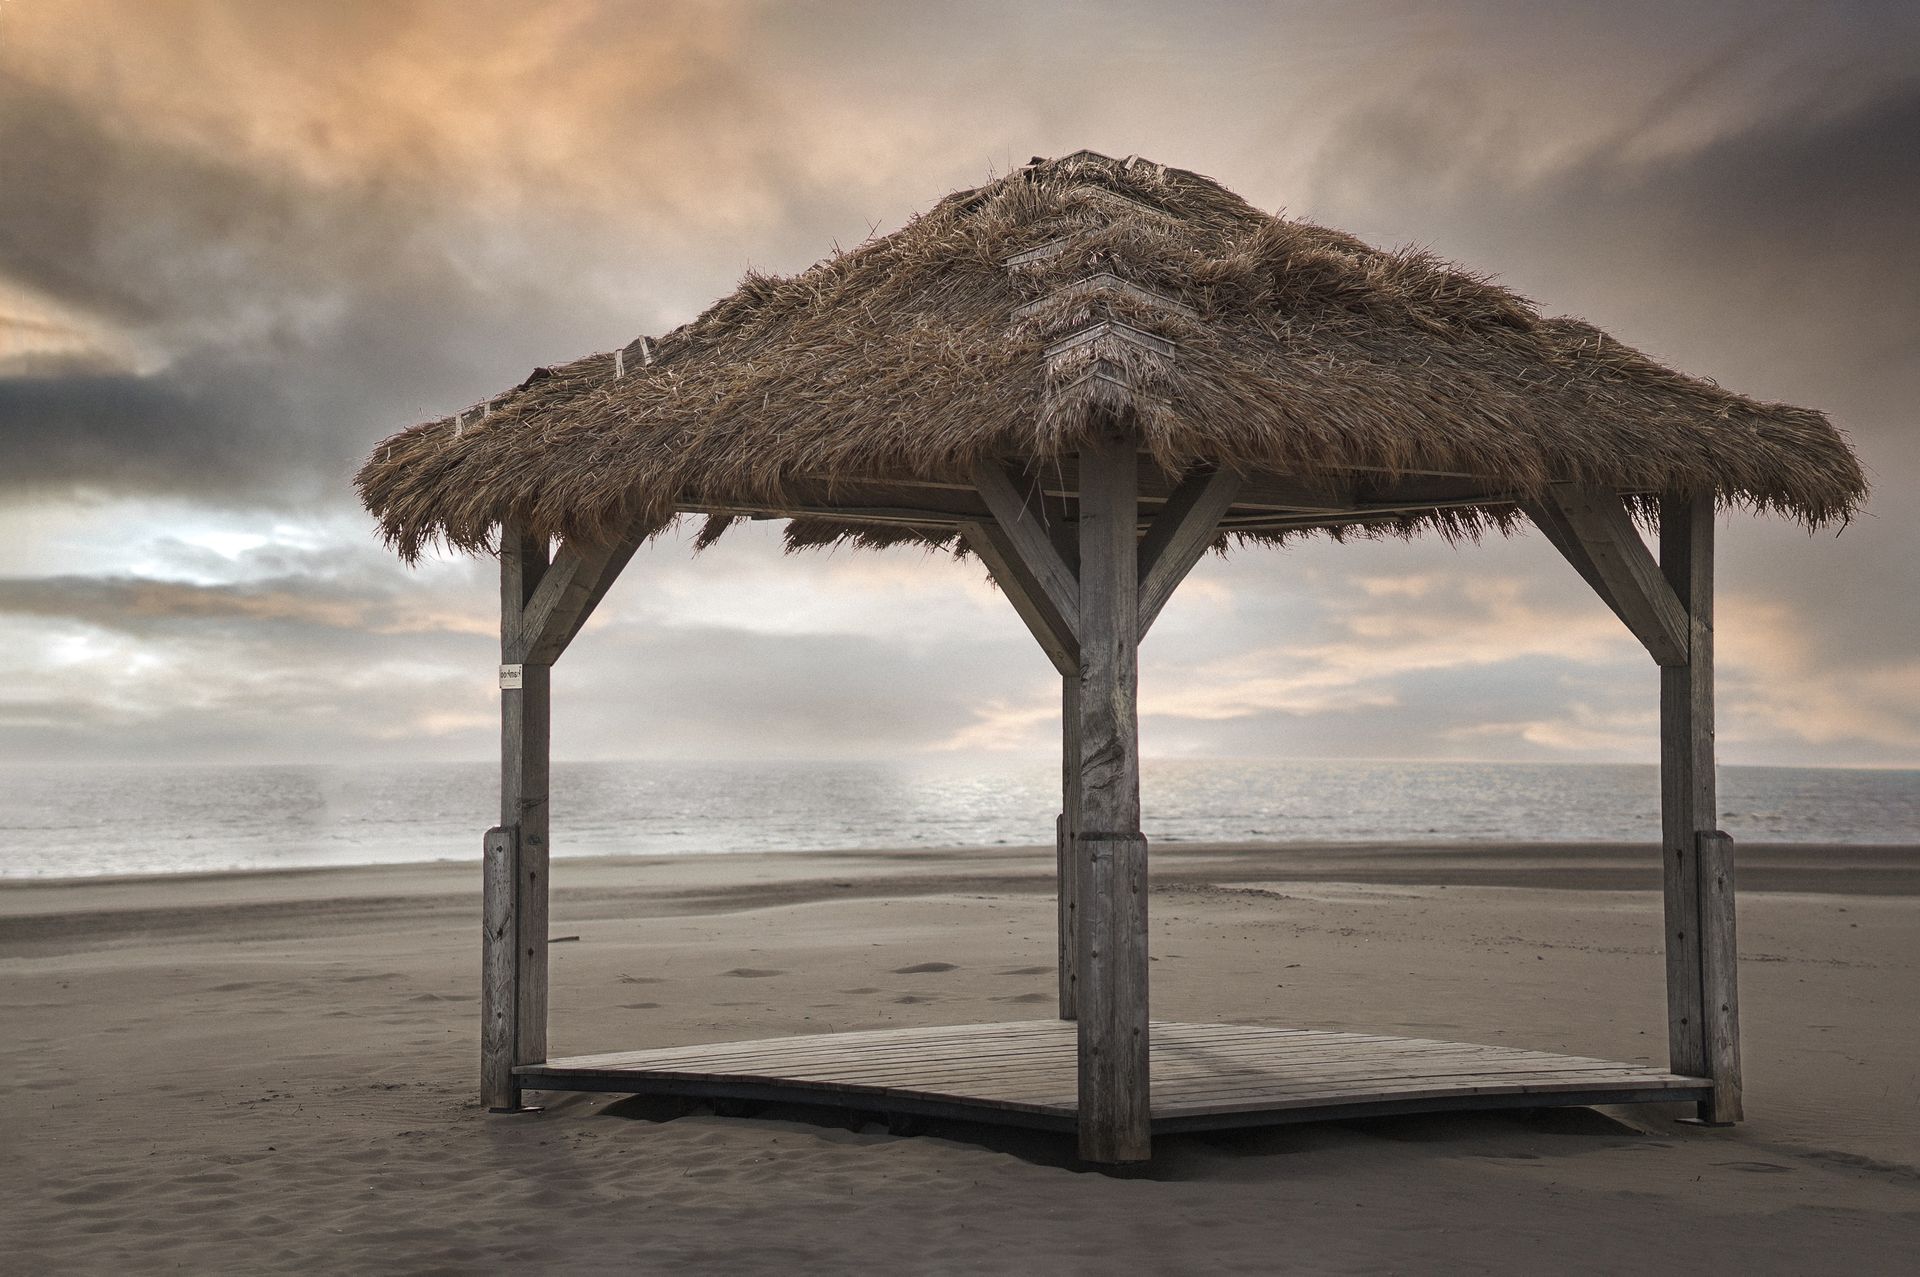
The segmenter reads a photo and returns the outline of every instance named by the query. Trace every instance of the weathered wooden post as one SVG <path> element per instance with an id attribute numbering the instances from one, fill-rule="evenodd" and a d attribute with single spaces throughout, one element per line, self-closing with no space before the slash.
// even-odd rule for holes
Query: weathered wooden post
<path id="1" fill-rule="evenodd" d="M 550 564 L 546 541 L 509 526 L 501 534 L 502 667 L 501 829 L 511 836 L 513 855 L 512 898 L 508 906 L 514 933 L 512 980 L 513 998 L 511 1066 L 545 1062 L 547 1052 L 548 808 L 550 729 L 550 663 L 527 660 L 527 607 Z M 490 1107 L 517 1107 L 518 1087 L 507 1098 L 491 1093 L 485 1098 Z M 487 902 L 488 917 L 496 916 L 497 902 Z M 493 1077 L 497 1069 L 484 1068 L 483 1077 Z"/>
<path id="2" fill-rule="evenodd" d="M 1080 679 L 1077 673 L 1062 678 L 1062 811 L 1058 818 L 1056 858 L 1059 1017 L 1069 1021 L 1077 1017 L 1078 860 L 1074 848 L 1074 832 L 1078 823 L 1078 796 L 1080 777 Z"/>
<path id="3" fill-rule="evenodd" d="M 1659 541 L 1661 570 L 1688 617 L 1686 663 L 1661 666 L 1661 745 L 1664 908 L 1671 1068 L 1677 1073 L 1712 1078 L 1715 1096 L 1698 1108 L 1701 1121 L 1726 1124 L 1742 1118 L 1731 840 L 1718 833 L 1714 735 L 1713 559 L 1714 555 L 1714 499 L 1710 495 L 1669 496 L 1662 500 Z"/>
<path id="4" fill-rule="evenodd" d="M 1078 864 L 1077 954 L 1078 1140 L 1082 1158 L 1107 1164 L 1146 1160 L 1150 1155 L 1150 1069 L 1149 1060 L 1146 846 L 1139 830 L 1139 782 L 1136 702 L 1138 626 L 1137 521 L 1138 495 L 1137 445 L 1129 438 L 1105 438 L 1080 450 L 1079 536 L 1080 756 L 1075 853 Z"/>
<path id="5" fill-rule="evenodd" d="M 516 1013 L 517 938 L 514 917 L 516 860 L 514 831 L 496 827 L 488 831 L 483 843 L 483 914 L 481 1002 L 481 1099 L 484 1106 L 495 1112 L 513 1112 L 521 1107 L 521 1092 L 513 1072 Z"/>

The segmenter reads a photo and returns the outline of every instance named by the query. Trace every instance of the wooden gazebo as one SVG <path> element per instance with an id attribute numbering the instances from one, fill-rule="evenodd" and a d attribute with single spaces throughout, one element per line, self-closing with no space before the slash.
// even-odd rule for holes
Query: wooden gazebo
<path id="1" fill-rule="evenodd" d="M 1819 412 L 1750 400 L 1664 368 L 1581 321 L 1544 318 L 1511 292 L 1413 251 L 1381 252 L 1345 234 L 1263 213 L 1201 175 L 1082 151 L 950 196 L 906 226 L 785 280 L 756 276 L 682 329 L 535 374 L 505 394 L 382 443 L 357 480 L 390 542 L 410 559 L 432 540 L 500 557 L 502 588 L 502 818 L 486 837 L 482 1099 L 497 1110 L 518 1107 L 522 1090 L 592 1090 L 805 1100 L 1077 1131 L 1083 1157 L 1105 1163 L 1146 1159 L 1152 1133 L 1398 1111 L 1686 1100 L 1713 1123 L 1741 1117 L 1732 859 L 1716 820 L 1713 729 L 1712 545 L 1716 505 L 1778 510 L 1813 526 L 1846 519 L 1865 492 L 1856 459 Z M 1644 645 L 1661 670 L 1661 763 L 1670 1070 L 1504 1048 L 1270 1027 L 1149 1022 L 1146 843 L 1139 830 L 1136 645 L 1203 552 L 1311 533 L 1473 536 L 1533 522 Z M 703 545 L 740 517 L 789 519 L 788 544 L 935 545 L 978 556 L 1062 676 L 1065 786 L 1058 830 L 1060 1018 L 550 1058 L 546 1041 L 550 671 L 638 546 L 685 513 L 707 515 Z M 1635 525 L 1657 528 L 1657 558 Z"/>

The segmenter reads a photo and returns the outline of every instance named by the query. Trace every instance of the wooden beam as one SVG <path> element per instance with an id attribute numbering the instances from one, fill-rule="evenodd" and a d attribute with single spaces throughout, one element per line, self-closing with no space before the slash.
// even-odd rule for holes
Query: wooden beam
<path id="1" fill-rule="evenodd" d="M 1329 516 L 1373 515 L 1514 502 L 1514 495 L 1495 481 L 1448 473 L 1411 471 L 1373 479 L 1351 476 L 1305 479 L 1273 474 L 1244 475 L 1235 504 L 1242 517 L 1264 514 L 1306 517 L 1316 525 L 1346 520 Z M 837 511 L 865 510 L 872 519 L 907 517 L 928 521 L 979 517 L 986 512 L 971 480 L 899 476 L 855 480 L 805 476 L 788 481 L 778 503 L 692 494 L 681 507 L 690 511 L 760 513 L 776 517 L 804 515 L 826 517 Z M 1050 502 L 1063 503 L 1069 519 L 1078 496 L 1078 459 L 1065 457 L 1034 460 L 1014 482 L 1022 492 L 1035 488 Z M 1144 454 L 1139 461 L 1139 500 L 1146 513 L 1167 501 L 1180 484 Z"/>
<path id="2" fill-rule="evenodd" d="M 1355 490 L 1352 484 L 1307 483 L 1276 478 L 1248 479 L 1243 477 L 1237 500 L 1249 509 L 1276 512 L 1321 513 L 1338 513 L 1353 509 L 1355 504 Z"/>
<path id="3" fill-rule="evenodd" d="M 1407 516 L 1460 507 L 1461 503 L 1451 502 L 1418 507 L 1395 508 L 1387 510 L 1355 509 L 1340 515 L 1304 515 L 1285 517 L 1245 511 L 1236 506 L 1221 522 L 1221 531 L 1262 533 L 1279 532 L 1306 532 L 1334 528 L 1352 528 L 1372 525 L 1401 523 Z M 1509 500 L 1495 504 L 1514 504 Z"/>
<path id="4" fill-rule="evenodd" d="M 588 621 L 636 552 L 642 541 L 653 533 L 649 531 L 631 535 L 618 542 L 604 562 L 597 579 L 576 614 L 563 641 L 555 652 L 555 659 L 564 652 Z"/>
<path id="5" fill-rule="evenodd" d="M 1539 501 L 1524 501 L 1521 505 L 1526 514 L 1551 544 L 1618 618 L 1631 629 L 1631 622 L 1605 580 L 1599 573 L 1591 557 L 1573 529 L 1555 505 Z"/>
<path id="6" fill-rule="evenodd" d="M 1336 508 L 1331 499 L 1350 495 L 1355 482 L 1372 482 L 1376 487 L 1389 488 L 1409 481 L 1438 480 L 1495 488 L 1500 482 L 1490 477 L 1463 471 L 1352 465 L 1335 467 L 1336 474 L 1308 479 L 1271 472 L 1247 476 L 1249 493 L 1272 493 L 1287 500 L 1291 509 Z M 1078 493 L 1077 460 L 1069 457 L 1035 459 L 1034 464 L 1045 468 L 1048 494 L 1074 496 Z M 1144 453 L 1139 460 L 1141 501 L 1163 500 L 1168 486 L 1164 471 Z M 937 478 L 895 476 L 850 481 L 925 488 L 970 489 L 972 484 Z M 850 482 L 839 477 L 802 476 L 809 481 L 838 484 Z"/>
<path id="7" fill-rule="evenodd" d="M 1079 608 L 1079 585 L 1075 573 L 1056 547 L 1041 505 L 1042 493 L 1037 489 L 1023 492 L 1005 466 L 985 461 L 975 467 L 972 475 L 976 488 L 1006 538 L 1009 549 L 1020 560 L 1025 573 L 1059 617 L 1075 619 Z"/>
<path id="8" fill-rule="evenodd" d="M 1062 677 L 1062 808 L 1056 829 L 1058 993 L 1059 1018 L 1070 1021 L 1077 1017 L 1077 935 L 1080 892 L 1075 832 L 1079 825 L 1078 804 L 1079 780 L 1082 762 L 1080 744 L 1080 679 L 1077 671 Z"/>
<path id="9" fill-rule="evenodd" d="M 803 476 L 784 480 L 777 493 L 753 495 L 689 491 L 675 505 L 680 513 L 718 514 L 757 518 L 817 518 L 847 522 L 919 527 L 952 528 L 963 522 L 991 519 L 992 513 L 969 482 L 932 482 L 909 479 L 833 479 Z"/>
<path id="10" fill-rule="evenodd" d="M 930 508 L 907 506 L 828 505 L 824 504 L 726 502 L 704 501 L 684 502 L 676 507 L 676 513 L 735 516 L 760 520 L 781 519 L 817 519 L 853 523 L 948 528 L 991 517 L 987 511 L 965 514 Z"/>
<path id="11" fill-rule="evenodd" d="M 517 632 L 519 652 L 508 660 L 550 665 L 562 654 L 637 548 L 638 538 L 628 538 L 610 546 L 581 548 L 564 545 L 530 594 Z"/>
<path id="12" fill-rule="evenodd" d="M 1087 445 L 1080 453 L 1080 770 L 1075 850 L 1078 863 L 1077 959 L 1078 1133 L 1080 1156 L 1099 1164 L 1141 1161 L 1149 1157 L 1151 1111 L 1149 1062 L 1146 844 L 1139 832 L 1139 777 L 1137 723 L 1138 570 L 1136 444 L 1129 438 L 1107 438 Z"/>
<path id="13" fill-rule="evenodd" d="M 1138 636 L 1143 640 L 1156 618 L 1184 578 L 1217 537 L 1221 519 L 1233 504 L 1240 487 L 1239 476 L 1223 468 L 1191 475 L 1176 488 L 1152 524 L 1138 549 Z"/>
<path id="14" fill-rule="evenodd" d="M 1511 502 L 1512 495 L 1500 481 L 1458 472 L 1414 470 L 1388 471 L 1349 467 L 1340 476 L 1304 478 L 1272 473 L 1244 474 L 1237 504 L 1245 510 L 1308 514 L 1346 514 L 1354 511 L 1443 508 L 1454 505 Z M 802 476 L 786 482 L 784 497 L 790 504 L 809 507 L 894 506 L 962 513 L 976 489 L 970 479 L 899 476 L 857 479 Z M 1078 462 L 1073 457 L 1035 459 L 1026 463 L 1029 473 L 1021 486 L 1036 485 L 1045 496 L 1071 502 L 1078 499 Z M 1139 460 L 1139 502 L 1153 507 L 1167 500 L 1180 483 L 1144 454 Z M 687 509 L 707 509 L 698 493 L 691 495 Z M 715 497 L 722 504 L 739 504 L 729 499 Z"/>
<path id="15" fill-rule="evenodd" d="M 1703 836 L 1718 833 L 1714 734 L 1713 558 L 1714 552 L 1713 498 L 1671 496 L 1661 501 L 1660 569 L 1687 616 L 1689 660 L 1661 670 L 1661 763 L 1663 847 L 1663 901 L 1671 1068 L 1675 1072 L 1713 1080 L 1716 1097 L 1701 1104 L 1700 1119 L 1715 1122 L 1736 1121 L 1741 1112 L 1736 969 L 1732 945 L 1733 880 L 1729 865 L 1715 865 L 1711 874 L 1703 857 Z M 1722 848 L 1708 843 L 1704 853 L 1717 858 Z"/>
<path id="16" fill-rule="evenodd" d="M 481 1009 L 481 1103 L 491 1111 L 506 1112 L 521 1108 L 521 1090 L 514 1076 L 516 940 L 514 913 L 516 860 L 513 830 L 496 827 L 488 831 L 483 842 L 483 911 Z"/>
<path id="17" fill-rule="evenodd" d="M 513 909 L 515 932 L 514 1065 L 541 1063 L 546 1058 L 550 700 L 550 665 L 513 660 L 528 646 L 522 623 L 548 565 L 547 542 L 509 525 L 501 533 L 502 633 L 503 664 L 520 664 L 518 679 L 502 678 L 501 827 L 514 832 L 516 849 Z"/>
<path id="18" fill-rule="evenodd" d="M 1620 497 L 1607 490 L 1583 485 L 1555 483 L 1549 486 L 1545 502 L 1583 552 L 1601 585 L 1601 594 L 1661 666 L 1683 666 L 1688 660 L 1688 611 L 1635 528 Z"/>
<path id="19" fill-rule="evenodd" d="M 1002 527 L 997 523 L 965 523 L 961 528 L 962 537 L 984 564 L 1057 670 L 1064 676 L 1077 676 L 1080 656 L 1072 612 L 1062 612 L 1036 579 Z"/>
<path id="20" fill-rule="evenodd" d="M 1243 476 L 1238 502 L 1251 509 L 1286 512 L 1317 513 L 1347 511 L 1355 505 L 1355 484 L 1342 480 L 1303 480 L 1280 475 Z M 1046 496 L 1075 501 L 1079 491 L 1078 461 L 1072 458 L 1038 463 L 1035 478 Z M 1144 505 L 1154 505 L 1170 500 L 1183 478 L 1169 475 L 1144 453 L 1138 460 L 1138 500 Z"/>
<path id="21" fill-rule="evenodd" d="M 530 659 L 542 664 L 552 664 L 551 655 L 535 656 L 535 650 L 543 647 L 542 641 L 569 622 L 590 588 L 598 569 L 591 552 L 584 554 L 570 546 L 563 545 L 552 561 L 533 578 L 536 583 L 529 593 L 514 633 L 515 641 L 511 650 L 502 652 L 508 662 L 524 662 Z"/>
<path id="22" fill-rule="evenodd" d="M 1711 747 L 1711 700 L 1686 664 L 1661 669 L 1661 800 L 1663 835 L 1663 903 L 1669 1027 L 1670 1066 L 1675 1073 L 1704 1077 L 1708 1073 L 1704 1048 L 1699 919 L 1698 833 L 1713 826 L 1716 800 Z M 1663 506 L 1661 537 L 1662 567 L 1694 608 L 1700 604 L 1692 595 L 1692 547 L 1687 532 L 1688 510 L 1669 504 Z"/>
<path id="23" fill-rule="evenodd" d="M 924 528 L 954 528 L 973 519 L 968 517 L 921 509 L 902 507 L 785 507 L 779 510 L 750 510 L 706 511 L 712 513 L 740 513 L 756 519 L 813 519 L 846 523 L 891 525 Z"/>

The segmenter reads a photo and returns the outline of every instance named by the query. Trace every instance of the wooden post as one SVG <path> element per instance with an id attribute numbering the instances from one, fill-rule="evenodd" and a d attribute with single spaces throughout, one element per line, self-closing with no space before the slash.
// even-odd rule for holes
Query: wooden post
<path id="1" fill-rule="evenodd" d="M 517 1111 L 521 1106 L 521 1093 L 513 1073 L 516 1012 L 516 937 L 514 914 L 516 863 L 513 830 L 497 827 L 488 831 L 483 844 L 483 916 L 481 1006 L 481 1099 L 484 1106 L 495 1112 Z"/>
<path id="2" fill-rule="evenodd" d="M 1138 580 L 1137 575 L 1137 447 L 1130 438 L 1106 438 L 1081 449 L 1079 530 L 1080 756 L 1075 852 L 1078 863 L 1077 955 L 1078 1131 L 1080 1156 L 1101 1163 L 1143 1161 L 1150 1156 L 1150 1070 L 1149 1065 L 1146 846 L 1140 834 L 1137 711 Z"/>
<path id="3" fill-rule="evenodd" d="M 1715 1083 L 1714 1097 L 1700 1105 L 1699 1119 L 1712 1124 L 1730 1124 L 1743 1118 L 1737 982 L 1738 966 L 1735 910 L 1734 843 L 1730 836 L 1718 831 L 1702 833 L 1698 840 L 1701 878 L 1704 1032 L 1709 1072 Z"/>
<path id="4" fill-rule="evenodd" d="M 501 824 L 486 835 L 484 864 L 481 1092 L 484 1105 L 499 1112 L 519 1109 L 521 1094 L 512 1069 L 517 1065 L 544 1063 L 547 1057 L 550 699 L 551 667 L 578 632 L 644 538 L 640 532 L 597 547 L 566 546 L 557 559 L 550 558 L 547 542 L 509 524 L 501 530 Z"/>
<path id="5" fill-rule="evenodd" d="M 1670 496 L 1661 501 L 1660 569 L 1686 613 L 1686 663 L 1661 666 L 1661 757 L 1665 936 L 1671 1066 L 1674 1072 L 1713 1079 L 1716 1096 L 1700 1105 L 1701 1120 L 1728 1123 L 1741 1117 L 1736 962 L 1733 945 L 1731 858 L 1716 840 L 1702 838 L 1718 832 L 1714 742 L 1713 593 L 1714 504 L 1711 494 L 1694 497 Z M 1701 856 L 1707 843 L 1718 864 L 1710 879 Z"/>
<path id="6" fill-rule="evenodd" d="M 512 915 L 515 931 L 513 1065 L 544 1063 L 547 1054 L 548 812 L 550 728 L 550 665 L 522 661 L 529 639 L 523 632 L 526 608 L 549 564 L 547 543 L 510 526 L 501 532 L 502 663 L 519 663 L 518 679 L 502 677 L 501 827 L 514 833 L 515 863 Z"/>
<path id="7" fill-rule="evenodd" d="M 1063 809 L 1057 821 L 1057 917 L 1059 1017 L 1069 1021 L 1077 1017 L 1077 914 L 1079 902 L 1079 875 L 1073 835 L 1078 823 L 1078 795 L 1081 760 L 1080 746 L 1080 680 L 1077 672 L 1062 678 L 1062 733 Z"/>

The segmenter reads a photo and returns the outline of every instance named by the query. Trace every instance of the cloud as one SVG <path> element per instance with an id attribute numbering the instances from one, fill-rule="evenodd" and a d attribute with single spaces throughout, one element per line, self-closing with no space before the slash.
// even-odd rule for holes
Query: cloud
<path id="1" fill-rule="evenodd" d="M 497 595 L 490 564 L 456 560 L 410 572 L 371 544 L 320 539 L 310 527 L 227 555 L 173 535 L 154 538 L 136 552 L 148 572 L 0 578 L 0 638 L 34 674 L 0 692 L 0 756 L 19 759 L 180 757 L 329 759 L 408 756 L 429 741 L 442 757 L 484 757 L 497 743 Z M 1057 696 L 1058 678 L 977 568 L 934 557 L 916 574 L 909 558 L 810 555 L 769 561 L 753 544 L 778 538 L 770 527 L 695 559 L 670 538 L 643 551 L 558 667 L 555 686 L 556 745 L 565 757 L 880 757 L 940 750 L 993 720 L 992 706 Z M 928 624 L 912 638 L 889 632 L 887 621 L 907 606 Z M 771 610 L 777 624 L 741 623 L 741 599 Z M 1001 747 L 1032 748 L 1016 731 Z M 777 594 L 765 587 L 784 566 Z"/>
<path id="2" fill-rule="evenodd" d="M 1877 658 L 1837 665 L 1828 660 L 1819 629 L 1807 626 L 1798 610 L 1772 597 L 1735 596 L 1722 602 L 1716 616 L 1716 633 L 1724 670 L 1721 680 L 1722 718 L 1734 726 L 1719 735 L 1736 749 L 1747 739 L 1786 739 L 1816 745 L 1855 741 L 1876 748 L 1893 758 L 1920 756 L 1920 655 L 1907 646 Z"/>
<path id="3" fill-rule="evenodd" d="M 1916 10 L 1886 1 L 1803 8 L 1726 4 L 1192 4 L 1175 24 L 1145 0 L 1103 9 L 996 2 L 945 6 L 354 0 L 324 6 L 17 2 L 0 6 L 0 173 L 19 173 L 0 215 L 0 627 L 35 675 L 0 698 L 0 752 L 265 756 L 487 752 L 494 714 L 491 564 L 438 564 L 409 576 L 377 551 L 351 504 L 347 476 L 377 436 L 474 401 L 544 364 L 683 322 L 751 266 L 787 272 L 1027 155 L 1091 145 L 1212 171 L 1252 198 L 1390 242 L 1418 240 L 1736 389 L 1827 407 L 1855 436 L 1879 487 L 1869 514 L 1837 541 L 1739 519 L 1722 530 L 1722 739 L 1729 758 L 1920 761 L 1920 574 L 1903 511 L 1919 495 L 1920 245 L 1911 234 L 1920 133 Z M 1178 753 L 1316 752 L 1397 756 L 1646 757 L 1652 746 L 1650 665 L 1537 538 L 1508 546 L 1307 546 L 1205 563 L 1142 652 L 1147 747 Z M 563 666 L 558 692 L 563 752 L 739 754 L 1053 749 L 1059 683 L 976 567 L 910 553 L 784 558 L 763 527 L 689 563 L 671 541 L 643 553 Z"/>
<path id="4" fill-rule="evenodd" d="M 1920 397 L 1920 246 L 1909 230 L 1920 187 L 1920 76 L 1871 42 L 1915 23 L 1914 11 L 1861 7 L 1861 21 L 1823 20 L 1795 63 L 1777 40 L 1755 52 L 1743 42 L 1732 61 L 1708 52 L 1657 112 L 1600 111 L 1610 129 L 1551 155 L 1515 118 L 1511 95 L 1434 79 L 1349 121 L 1314 173 L 1315 214 L 1389 238 L 1416 237 L 1475 267 L 1492 270 L 1551 309 L 1580 313 L 1657 356 L 1750 393 L 1825 407 L 1854 439 L 1876 488 L 1865 515 L 1836 539 L 1737 516 L 1721 520 L 1722 743 L 1730 756 L 1785 761 L 1819 756 L 1893 762 L 1920 758 L 1913 634 L 1920 633 L 1920 568 L 1902 512 L 1920 493 L 1920 440 L 1911 407 Z M 1755 104 L 1737 100 L 1763 91 L 1776 99 Z M 1768 637 L 1750 642 L 1749 624 Z"/>
<path id="5" fill-rule="evenodd" d="M 1759 396 L 1797 397 L 1834 410 L 1873 463 L 1920 466 L 1907 406 L 1920 383 L 1920 317 L 1908 300 L 1920 286 L 1920 247 L 1910 234 L 1911 211 L 1920 196 L 1920 73 L 1863 97 L 1858 91 L 1796 110 L 1721 121 L 1695 146 L 1648 155 L 1628 137 L 1612 138 L 1543 171 L 1519 170 L 1487 121 L 1502 108 L 1477 96 L 1412 96 L 1349 121 L 1339 149 L 1329 151 L 1317 171 L 1315 212 L 1331 220 L 1377 221 L 1391 208 L 1395 235 L 1414 236 L 1502 278 L 1550 307 L 1582 313 L 1634 345 Z M 1431 179 L 1412 190 L 1409 169 Z"/>
<path id="6" fill-rule="evenodd" d="M 1610 701 L 1618 686 L 1647 662 L 1636 643 L 1597 601 L 1508 574 L 1466 549 L 1446 563 L 1411 571 L 1385 572 L 1362 562 L 1333 590 L 1316 580 L 1314 613 L 1277 641 L 1193 662 L 1179 661 L 1143 686 L 1142 715 L 1174 741 L 1230 741 L 1232 752 L 1329 752 L 1396 757 L 1477 757 L 1508 752 L 1501 741 L 1523 741 L 1552 753 L 1607 757 L 1643 753 L 1644 740 L 1576 733 L 1573 722 L 1593 712 L 1581 699 L 1598 693 Z M 1240 617 L 1232 631 L 1242 635 L 1255 627 Z M 1363 558 L 1365 547 L 1338 547 Z"/>
<path id="7" fill-rule="evenodd" d="M 493 393 L 536 364 L 564 359 L 682 321 L 729 286 L 749 260 L 792 268 L 819 254 L 790 252 L 778 228 L 789 219 L 865 227 L 857 217 L 808 210 L 860 198 L 845 160 L 786 149 L 768 129 L 780 116 L 737 57 L 747 6 L 694 4 L 648 6 L 373 5 L 303 9 L 198 5 L 132 8 L 74 3 L 53 12 L 12 5 L 0 54 L 0 171 L 35 175 L 23 195 L 0 204 L 0 295 L 23 331 L 57 308 L 67 329 L 60 356 L 25 364 L 32 374 L 0 378 L 0 417 L 13 455 L 0 487 L 36 492 L 186 493 L 208 503 L 346 503 L 348 476 L 378 436 Z M 102 43 L 82 39 L 89 29 L 118 33 Z"/>
<path id="8" fill-rule="evenodd" d="M 367 439 L 448 396 L 512 345 L 495 336 L 492 350 L 444 317 L 455 313 L 483 325 L 502 300 L 432 237 L 420 235 L 408 198 L 319 187 L 281 171 L 248 167 L 168 141 L 118 133 L 89 105 L 0 70 L 0 170 L 36 173 L 33 198 L 0 205 L 0 277 L 53 296 L 97 330 L 93 349 L 133 348 L 141 366 L 0 378 L 0 413 L 13 459 L 0 484 L 17 491 L 186 492 L 212 502 L 338 497 Z M 557 298 L 549 298 L 550 323 L 564 327 Z M 514 291 L 536 301 L 539 290 L 528 281 Z"/>
<path id="9" fill-rule="evenodd" d="M 1236 185 L 1334 220 L 1442 241 L 1483 265 L 1527 274 L 1576 299 L 1646 254 L 1610 252 L 1649 224 L 1676 237 L 1636 295 L 1672 299 L 1671 270 L 1697 260 L 1778 304 L 1811 250 L 1860 297 L 1902 237 L 1912 120 L 1842 21 L 1792 28 L 1801 61 L 1780 66 L 1781 38 L 1699 47 L 1723 6 L 1601 20 L 1565 6 L 1462 5 L 1442 15 L 1407 3 L 1263 13 L 1237 5 L 1202 6 L 1178 33 L 1151 6 L 1120 7 L 1098 25 L 1043 6 L 962 5 L 935 16 L 851 3 L 791 11 L 750 3 L 556 4 L 134 5 L 72 1 L 60 6 L 11 5 L 0 60 L 0 170 L 35 174 L 29 195 L 0 206 L 0 281 L 57 307 L 129 368 L 0 380 L 0 418 L 21 445 L 0 482 L 44 490 L 174 491 L 225 504 L 267 494 L 345 501 L 345 477 L 379 434 L 492 394 L 536 363 L 571 357 L 688 318 L 749 265 L 789 270 L 1028 149 L 1098 143 L 1198 164 L 1232 160 Z M 1208 66 L 1220 97 L 1164 110 L 1154 94 L 1103 102 L 1100 71 Z M 1835 73 L 1867 86 L 1798 116 L 1725 85 Z M 1255 105 L 1287 132 L 1261 154 L 1259 136 L 1202 126 Z M 1877 290 L 1893 320 L 1909 315 L 1894 275 Z M 1805 234 L 1813 216 L 1838 219 L 1830 234 Z M 1595 64 L 1618 68 L 1614 84 L 1594 82 Z"/>
<path id="10" fill-rule="evenodd" d="M 497 634 L 497 624 L 488 619 L 435 610 L 420 594 L 391 590 L 374 599 L 336 587 L 316 586 L 306 578 L 282 578 L 237 585 L 207 585 L 132 577 L 73 577 L 0 578 L 0 613 L 74 622 L 141 636 L 185 628 L 202 634 L 226 622 L 252 627 L 282 624 L 373 635 L 437 633 Z"/>

